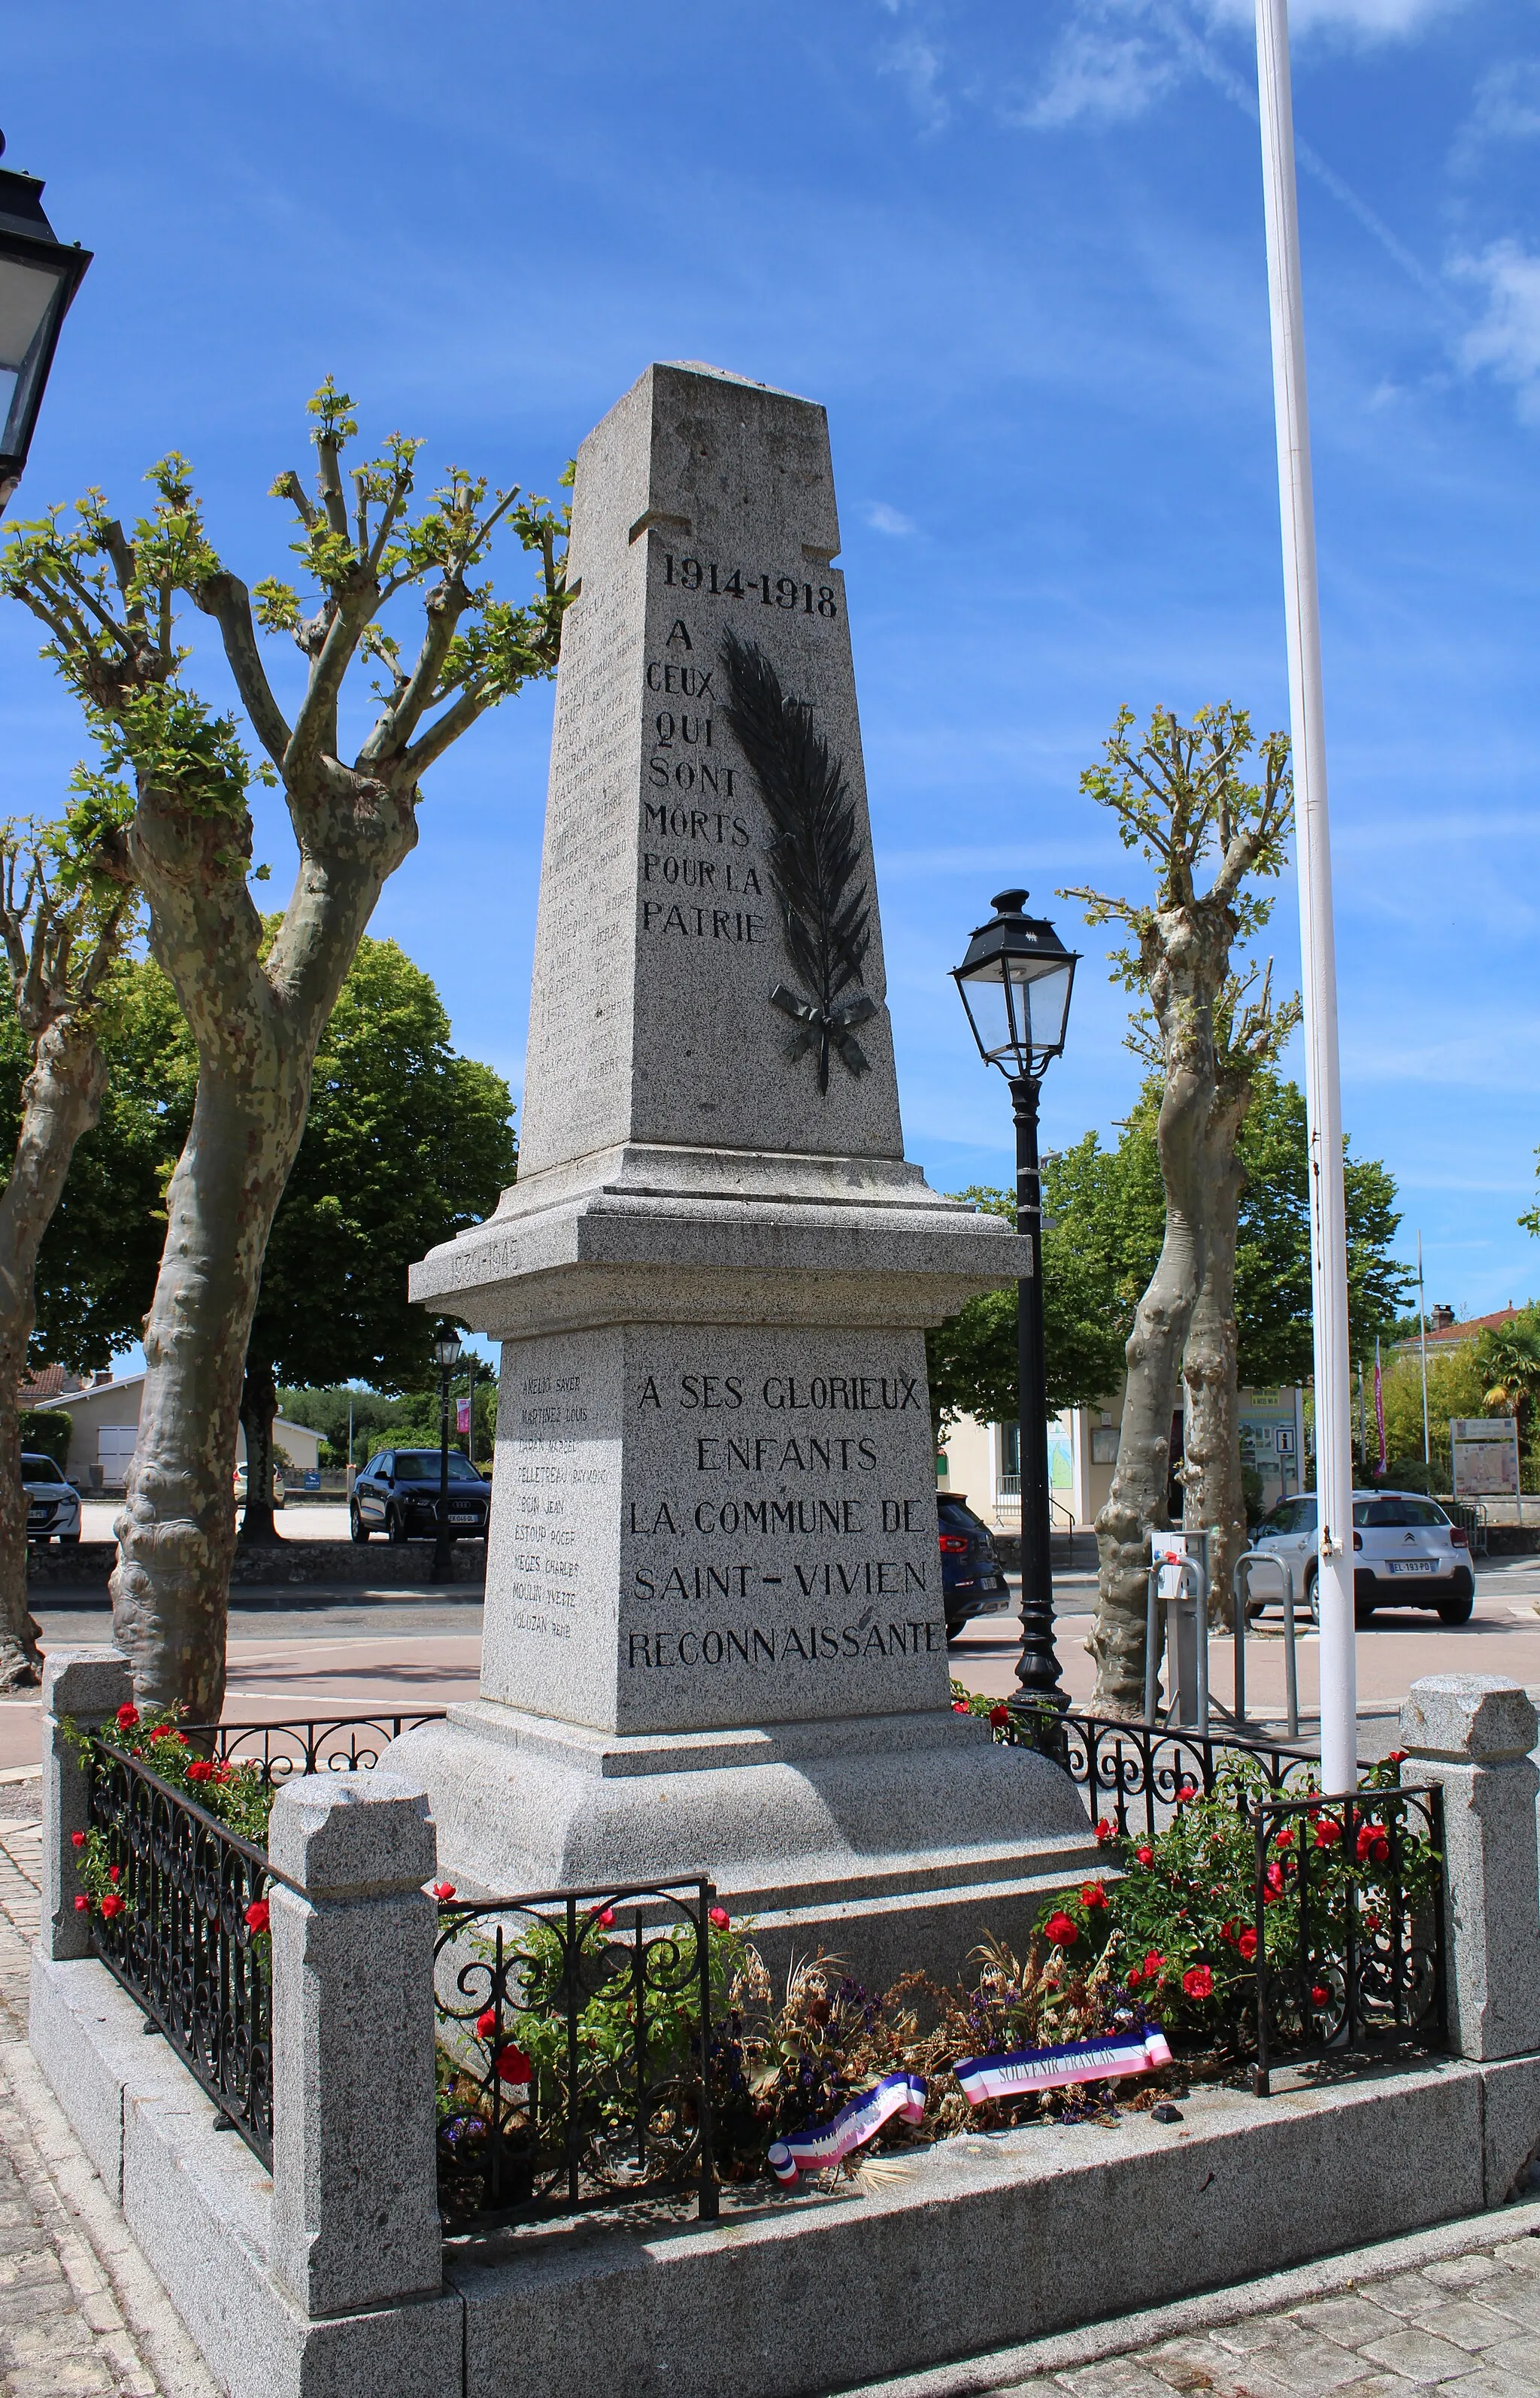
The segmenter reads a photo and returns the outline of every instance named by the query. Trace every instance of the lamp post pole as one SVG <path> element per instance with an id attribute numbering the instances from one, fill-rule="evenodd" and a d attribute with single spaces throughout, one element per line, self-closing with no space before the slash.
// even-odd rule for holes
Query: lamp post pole
<path id="1" fill-rule="evenodd" d="M 451 1379 L 462 1354 L 458 1335 L 451 1331 L 440 1334 L 433 1345 L 440 1381 L 440 1474 L 435 1546 L 429 1572 L 429 1582 L 441 1583 L 450 1580 L 450 1537 L 449 1518 L 449 1415 Z"/>
<path id="2" fill-rule="evenodd" d="M 1328 1793 L 1348 1792 L 1358 1785 L 1358 1745 L 1352 1534 L 1351 1394 L 1334 937 L 1318 588 L 1286 0 L 1256 0 L 1256 35 L 1295 803 L 1295 831 L 1303 962 L 1303 1003 L 1310 1173 L 1319 1568 L 1321 1773 Z"/>
<path id="3" fill-rule="evenodd" d="M 1050 1489 L 1047 1451 L 1046 1367 L 1041 1266 L 1041 1210 L 1038 1149 L 1038 1078 L 1024 1073 L 1009 1079 L 1015 1125 L 1017 1230 L 1029 1243 L 1029 1273 L 1018 1283 L 1018 1406 L 1022 1569 L 1022 1646 L 1016 1667 L 1017 1682 L 1025 1700 L 1063 1710 L 1070 1704 L 1061 1682 L 1053 1634 Z"/>

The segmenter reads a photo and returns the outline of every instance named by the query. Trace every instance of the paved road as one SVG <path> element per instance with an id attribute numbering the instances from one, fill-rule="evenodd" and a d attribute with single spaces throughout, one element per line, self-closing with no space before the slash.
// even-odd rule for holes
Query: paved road
<path id="1" fill-rule="evenodd" d="M 232 1611 L 227 1720 L 265 1721 L 333 1713 L 442 1706 L 476 1690 L 482 1614 L 479 1591 L 306 1590 L 242 1591 Z M 1479 1567 L 1477 1609 L 1468 1626 L 1445 1629 L 1432 1617 L 1409 1612 L 1381 1615 L 1358 1639 L 1360 1713 L 1365 1714 L 1365 1754 L 1391 1745 L 1396 1706 L 1413 1679 L 1447 1671 L 1507 1673 L 1540 1694 L 1540 1557 L 1488 1562 Z M 1019 1633 L 1014 1616 L 984 1619 L 967 1629 L 951 1652 L 952 1672 L 970 1688 L 1002 1697 L 1012 1690 Z M 1066 1577 L 1059 1591 L 1058 1650 L 1066 1684 L 1077 1705 L 1089 1705 L 1095 1676 L 1084 1645 L 1095 1597 L 1092 1577 Z M 103 1641 L 112 1628 L 106 1595 L 40 1591 L 33 1601 L 47 1648 Z M 1281 1723 L 1284 1685 L 1281 1637 L 1271 1622 L 1248 1642 L 1248 1687 L 1253 1711 Z M 0 1700 L 0 1771 L 38 1761 L 38 1708 L 35 1699 Z M 1319 1704 L 1318 1643 L 1313 1633 L 1299 1642 L 1300 1697 L 1306 1723 Z M 1212 1688 L 1226 1696 L 1233 1677 L 1228 1642 L 1213 1643 Z"/>
<path id="2" fill-rule="evenodd" d="M 1478 1561 L 1476 1610 L 1468 1625 L 1444 1628 L 1434 1615 L 1410 1610 L 1380 1612 L 1357 1637 L 1359 1714 L 1373 1710 L 1389 1719 L 1413 1679 L 1438 1672 L 1507 1674 L 1540 1694 L 1540 1556 Z M 970 1689 L 1001 1697 L 1012 1691 L 1020 1634 L 1013 1617 L 977 1619 L 951 1649 L 951 1672 Z M 1094 1664 L 1084 1647 L 1093 1621 L 1095 1577 L 1065 1576 L 1056 1589 L 1057 1646 L 1064 1681 L 1077 1707 L 1089 1707 L 1094 1686 Z M 1249 1711 L 1281 1722 L 1285 1691 L 1283 1640 L 1277 1614 L 1269 1613 L 1248 1637 L 1246 1675 Z M 1310 1631 L 1297 1644 L 1301 1715 L 1307 1718 L 1319 1711 L 1319 1637 Z M 1233 1691 L 1233 1645 L 1216 1637 L 1211 1646 L 1211 1691 L 1227 1703 Z"/>

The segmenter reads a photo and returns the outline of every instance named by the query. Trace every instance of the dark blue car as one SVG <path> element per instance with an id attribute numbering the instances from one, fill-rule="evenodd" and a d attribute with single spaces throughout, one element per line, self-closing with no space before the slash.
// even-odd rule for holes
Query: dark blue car
<path id="1" fill-rule="evenodd" d="M 1009 1606 L 1009 1588 L 988 1527 L 966 1504 L 965 1495 L 938 1491 L 939 1540 L 947 1639 L 955 1639 L 966 1622 L 982 1613 L 1002 1611 Z"/>

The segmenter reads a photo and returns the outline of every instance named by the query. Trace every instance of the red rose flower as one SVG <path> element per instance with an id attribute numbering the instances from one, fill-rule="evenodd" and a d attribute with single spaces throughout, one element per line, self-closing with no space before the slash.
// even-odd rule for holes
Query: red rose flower
<path id="1" fill-rule="evenodd" d="M 179 1738 L 173 1724 L 163 1723 L 154 1728 L 149 1736 L 152 1744 Z"/>
<path id="2" fill-rule="evenodd" d="M 1062 1910 L 1057 1910 L 1047 1920 L 1044 1929 L 1047 1937 L 1053 1946 L 1063 1948 L 1074 1944 L 1078 1937 L 1078 1928 L 1071 1918 Z"/>
<path id="3" fill-rule="evenodd" d="M 1166 1960 L 1160 1953 L 1152 1950 L 1147 1952 L 1144 1960 L 1143 1969 L 1145 1978 L 1158 1979 L 1164 1974 Z"/>
<path id="4" fill-rule="evenodd" d="M 958 1700 L 952 1703 L 952 1711 L 966 1714 L 970 1711 L 966 1702 Z"/>
<path id="5" fill-rule="evenodd" d="M 1329 1990 L 1324 1986 L 1317 1985 L 1312 1987 L 1311 1995 L 1313 2003 L 1319 2007 L 1326 2005 L 1329 2001 L 1330 1996 Z"/>
<path id="6" fill-rule="evenodd" d="M 228 1762 L 221 1762 L 213 1770 L 212 1780 L 219 1785 L 227 1785 L 233 1777 L 234 1770 Z"/>
<path id="7" fill-rule="evenodd" d="M 115 1721 L 118 1729 L 125 1731 L 136 1728 L 141 1720 L 139 1710 L 130 1703 L 125 1703 L 116 1712 Z"/>
<path id="8" fill-rule="evenodd" d="M 497 2027 L 497 2012 L 493 2007 L 488 2007 L 476 2020 L 475 2030 L 477 2037 L 483 2040 L 488 2040 L 494 2036 Z"/>
<path id="9" fill-rule="evenodd" d="M 1183 1974 L 1183 1989 L 1189 1998 L 1196 2000 L 1207 1999 L 1213 1991 L 1213 1976 L 1210 1966 L 1199 1963 Z"/>
<path id="10" fill-rule="evenodd" d="M 269 1930 L 270 1915 L 269 1903 L 263 1898 L 250 1903 L 245 1912 L 245 1921 L 249 1931 L 254 1934 L 265 1933 Z"/>
<path id="11" fill-rule="evenodd" d="M 1104 1885 L 1098 1882 L 1083 1885 L 1080 1893 L 1082 1904 L 1089 1909 L 1104 1908 L 1107 1903 Z"/>
<path id="12" fill-rule="evenodd" d="M 1359 1826 L 1357 1842 L 1357 1855 L 1359 1863 L 1384 1864 L 1389 1858 L 1389 1845 L 1383 1826 L 1373 1823 L 1365 1823 Z"/>
<path id="13" fill-rule="evenodd" d="M 1194 1782 L 1188 1780 L 1180 1785 L 1176 1792 L 1176 1799 L 1179 1804 L 1196 1798 L 1198 1786 Z"/>
<path id="14" fill-rule="evenodd" d="M 500 2050 L 494 2061 L 494 2068 L 499 2079 L 509 2085 L 528 2084 L 532 2075 L 532 2067 L 529 2057 L 516 2045 L 510 2043 Z"/>
<path id="15" fill-rule="evenodd" d="M 1409 1753 L 1396 1748 L 1387 1754 L 1387 1761 L 1398 1766 L 1407 1758 Z"/>
<path id="16" fill-rule="evenodd" d="M 74 1906 L 75 1911 L 87 1913 L 91 1912 L 91 1900 L 87 1894 L 78 1894 L 74 1900 Z"/>
<path id="17" fill-rule="evenodd" d="M 1095 1828 L 1095 1836 L 1099 1843 L 1105 1844 L 1114 1839 L 1116 1836 L 1115 1827 L 1111 1820 L 1105 1817 L 1098 1820 Z"/>
<path id="18" fill-rule="evenodd" d="M 85 1832 L 77 1830 L 71 1837 L 73 1846 L 78 1850 L 85 1845 L 87 1836 Z"/>
<path id="19" fill-rule="evenodd" d="M 114 1892 L 110 1892 L 101 1898 L 100 1908 L 102 1917 L 110 1919 L 126 1912 L 126 1902 Z"/>
<path id="20" fill-rule="evenodd" d="M 998 1703 L 988 1711 L 988 1720 L 992 1727 L 999 1728 L 1008 1726 L 1011 1720 L 1010 1710 L 1004 1703 Z"/>
<path id="21" fill-rule="evenodd" d="M 710 1925 L 719 1932 L 726 1932 L 730 1926 L 730 1916 L 725 1908 L 718 1906 L 710 1909 L 708 1919 Z"/>
<path id="22" fill-rule="evenodd" d="M 1330 1848 L 1341 1841 L 1343 1835 L 1343 1827 L 1340 1822 L 1329 1816 L 1322 1816 L 1315 1825 L 1314 1839 L 1316 1847 Z"/>
<path id="23" fill-rule="evenodd" d="M 1295 1837 L 1294 1829 L 1286 1825 L 1277 1833 L 1274 1845 L 1279 1849 L 1287 1849 L 1293 1844 Z"/>
<path id="24" fill-rule="evenodd" d="M 114 1884 L 119 1880 L 121 1868 L 116 1863 L 109 1866 L 109 1879 Z"/>
<path id="25" fill-rule="evenodd" d="M 596 1909 L 593 1911 L 592 1920 L 600 1928 L 608 1929 L 613 1926 L 615 1919 L 613 1907 L 607 1907 L 601 1910 Z"/>
<path id="26" fill-rule="evenodd" d="M 1235 1944 L 1242 1959 L 1247 1961 L 1253 1960 L 1256 1954 L 1258 1943 L 1254 1927 L 1247 1926 L 1240 1931 Z"/>
<path id="27" fill-rule="evenodd" d="M 1155 1861 L 1155 1853 L 1152 1847 L 1144 1844 L 1136 1852 L 1136 1861 L 1143 1866 L 1151 1866 Z"/>
<path id="28" fill-rule="evenodd" d="M 433 1885 L 433 1896 L 443 1904 L 452 1900 L 456 1894 L 456 1886 L 450 1881 L 438 1881 Z"/>
<path id="29" fill-rule="evenodd" d="M 1284 1877 L 1283 1868 L 1278 1863 L 1268 1864 L 1264 1875 L 1264 1902 L 1281 1896 L 1284 1886 Z"/>
<path id="30" fill-rule="evenodd" d="M 1378 1914 L 1371 1911 L 1365 1911 L 1364 1921 L 1367 1928 L 1372 1933 L 1377 1933 L 1381 1928 L 1381 1919 Z"/>
<path id="31" fill-rule="evenodd" d="M 214 1778 L 215 1769 L 211 1761 L 205 1759 L 195 1759 L 188 1765 L 188 1778 L 190 1782 L 200 1785 L 211 1782 Z"/>
<path id="32" fill-rule="evenodd" d="M 1141 1969 L 1136 1965 L 1130 1968 L 1126 1979 L 1129 1987 L 1134 1987 L 1140 1983 L 1143 1977 Z"/>

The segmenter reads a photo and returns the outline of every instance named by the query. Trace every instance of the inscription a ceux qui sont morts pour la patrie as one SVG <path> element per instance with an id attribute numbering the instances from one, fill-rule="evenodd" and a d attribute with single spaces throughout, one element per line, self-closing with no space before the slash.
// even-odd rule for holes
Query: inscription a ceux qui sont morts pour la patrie
<path id="1" fill-rule="evenodd" d="M 933 1193 L 904 1158 L 825 415 L 816 405 L 705 367 L 654 365 L 581 447 L 540 892 L 519 1177 L 492 1217 L 414 1269 L 413 1295 L 504 1342 L 479 1697 L 395 1744 L 390 1762 L 429 1786 L 444 1865 L 464 1891 L 511 1892 L 709 1870 L 770 1944 L 821 1938 L 864 1963 L 958 1963 L 984 1906 L 999 1933 L 1078 1856 L 1088 1830 L 1079 1800 L 1052 1766 L 1000 1752 L 949 1706 L 922 1328 L 1021 1272 L 1014 1234 Z"/>

